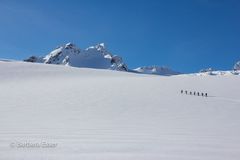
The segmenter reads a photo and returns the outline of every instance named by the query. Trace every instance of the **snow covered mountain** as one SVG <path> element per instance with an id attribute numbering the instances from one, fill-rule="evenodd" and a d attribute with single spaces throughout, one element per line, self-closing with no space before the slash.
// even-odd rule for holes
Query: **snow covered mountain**
<path id="1" fill-rule="evenodd" d="M 175 75 L 181 74 L 180 72 L 174 71 L 167 67 L 153 66 L 143 66 L 145 67 L 140 67 L 133 70 L 138 73 L 151 74 L 162 75 L 166 76 Z"/>
<path id="2" fill-rule="evenodd" d="M 206 68 L 208 69 L 202 69 L 198 72 L 200 73 L 202 73 L 211 72 L 215 70 L 211 68 Z"/>
<path id="3" fill-rule="evenodd" d="M 215 70 L 211 68 L 206 68 L 208 69 L 202 69 L 198 72 L 200 73 L 194 73 L 189 75 L 205 76 L 209 76 L 207 75 L 214 76 L 219 76 L 234 75 L 240 75 L 240 70 L 231 70 L 227 71 Z"/>
<path id="4" fill-rule="evenodd" d="M 221 76 L 236 75 L 240 75 L 240 71 L 235 70 L 231 71 L 223 71 L 217 70 L 215 71 L 209 71 L 196 73 L 190 74 L 189 75 L 205 76 Z"/>
<path id="5" fill-rule="evenodd" d="M 151 66 L 147 66 L 139 67 L 135 69 L 129 69 L 126 64 L 121 57 L 113 54 L 107 50 L 105 45 L 102 43 L 89 47 L 85 49 L 81 49 L 72 43 L 68 43 L 59 47 L 58 47 L 47 55 L 43 57 L 32 56 L 24 60 L 26 62 L 53 64 L 69 66 L 83 68 L 87 68 L 106 69 L 123 71 L 146 74 L 151 74 L 167 76 L 176 75 L 183 74 L 173 70 L 167 67 L 155 66 L 156 65 Z M 195 73 L 195 75 L 230 75 L 228 74 L 239 75 L 240 73 L 240 61 L 235 64 L 233 71 L 216 71 L 211 68 L 201 70 L 200 73 Z"/>
<path id="6" fill-rule="evenodd" d="M 103 42 L 95 46 L 88 47 L 87 49 L 83 50 L 82 50 L 72 43 L 68 43 L 68 44 L 58 47 L 47 55 L 43 57 L 40 57 L 32 56 L 27 59 L 23 61 L 29 62 L 42 63 L 51 64 L 55 64 L 69 66 L 84 68 L 89 68 L 108 69 L 122 71 L 127 71 L 131 72 L 148 74 L 165 75 L 163 76 L 176 75 L 181 73 L 177 72 L 170 69 L 166 67 L 152 66 L 144 67 L 140 67 L 132 70 L 128 68 L 126 63 L 124 63 L 121 57 L 116 55 L 111 54 L 106 48 Z"/>
<path id="7" fill-rule="evenodd" d="M 240 61 L 238 61 L 234 66 L 234 70 L 239 70 L 240 72 Z"/>
<path id="8" fill-rule="evenodd" d="M 116 55 L 113 55 L 109 52 L 107 50 L 104 44 L 104 43 L 99 44 L 95 46 L 92 46 L 86 49 L 82 50 L 72 43 L 68 43 L 68 44 L 60 46 L 44 57 L 40 57 L 32 56 L 25 60 L 23 61 L 29 62 L 33 62 L 51 64 L 56 64 L 69 66 L 76 67 L 92 68 L 105 69 L 109 69 L 122 71 L 126 71 L 128 70 L 127 65 L 123 62 L 122 58 Z"/>

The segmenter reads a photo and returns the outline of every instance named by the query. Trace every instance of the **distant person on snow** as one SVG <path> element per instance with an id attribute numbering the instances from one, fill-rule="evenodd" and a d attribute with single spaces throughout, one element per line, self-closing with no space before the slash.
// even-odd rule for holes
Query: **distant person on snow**
<path id="1" fill-rule="evenodd" d="M 205 97 L 209 96 L 207 95 L 209 94 L 205 93 Z"/>
<path id="2" fill-rule="evenodd" d="M 198 97 L 200 94 L 198 91 L 197 93 Z"/>
<path id="3" fill-rule="evenodd" d="M 183 90 L 181 90 L 181 95 L 183 92 Z"/>
<path id="4" fill-rule="evenodd" d="M 187 91 L 185 91 L 185 94 L 187 94 Z"/>
<path id="5" fill-rule="evenodd" d="M 196 94 L 195 90 L 193 94 L 196 95 Z"/>
<path id="6" fill-rule="evenodd" d="M 190 90 L 190 95 L 192 95 L 192 92 Z"/>
<path id="7" fill-rule="evenodd" d="M 204 96 L 204 93 L 201 93 L 202 96 Z"/>

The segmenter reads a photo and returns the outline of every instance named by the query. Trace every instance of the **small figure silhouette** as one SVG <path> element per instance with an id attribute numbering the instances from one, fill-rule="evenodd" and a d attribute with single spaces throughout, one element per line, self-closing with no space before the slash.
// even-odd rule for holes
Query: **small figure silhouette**
<path id="1" fill-rule="evenodd" d="M 205 97 L 209 96 L 207 95 L 209 94 L 205 93 Z"/>
<path id="2" fill-rule="evenodd" d="M 187 94 L 187 91 L 185 91 L 185 94 Z"/>
<path id="3" fill-rule="evenodd" d="M 193 94 L 196 95 L 196 94 L 195 90 Z"/>
<path id="4" fill-rule="evenodd" d="M 201 93 L 202 96 L 204 96 L 204 93 Z"/>
<path id="5" fill-rule="evenodd" d="M 183 90 L 181 90 L 181 95 L 183 92 Z"/>
<path id="6" fill-rule="evenodd" d="M 192 95 L 192 92 L 190 90 L 190 95 Z"/>
<path id="7" fill-rule="evenodd" d="M 197 93 L 198 97 L 200 95 L 198 91 Z"/>

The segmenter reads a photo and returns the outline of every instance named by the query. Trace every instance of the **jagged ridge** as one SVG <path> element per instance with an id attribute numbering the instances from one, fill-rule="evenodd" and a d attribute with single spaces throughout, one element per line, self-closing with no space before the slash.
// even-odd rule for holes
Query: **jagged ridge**
<path id="1" fill-rule="evenodd" d="M 32 56 L 27 59 L 23 61 L 30 62 L 34 62 L 50 64 L 56 64 L 69 66 L 76 67 L 96 68 L 103 69 L 109 69 L 123 71 L 128 71 L 128 69 L 127 65 L 123 62 L 122 58 L 116 55 L 114 55 L 107 51 L 106 47 L 105 47 L 104 43 L 101 43 L 83 50 L 82 50 L 72 43 L 67 44 L 59 47 L 54 50 L 44 57 L 40 57 Z"/>

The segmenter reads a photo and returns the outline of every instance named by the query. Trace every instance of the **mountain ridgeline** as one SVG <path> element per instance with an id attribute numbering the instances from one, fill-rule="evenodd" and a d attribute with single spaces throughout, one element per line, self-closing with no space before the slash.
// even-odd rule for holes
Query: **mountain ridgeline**
<path id="1" fill-rule="evenodd" d="M 65 66 L 80 67 L 92 68 L 105 69 L 109 69 L 123 71 L 128 71 L 127 65 L 123 62 L 122 58 L 116 55 L 112 55 L 111 53 L 107 51 L 104 44 L 102 43 L 95 46 L 90 47 L 86 49 L 82 50 L 75 45 L 71 43 L 68 43 L 68 44 L 58 47 L 54 50 L 45 56 L 44 57 L 40 57 L 32 56 L 25 60 L 24 61 L 50 64 L 67 65 Z"/>
<path id="2" fill-rule="evenodd" d="M 151 74 L 168 76 L 182 74 L 167 67 L 157 66 L 154 65 L 150 66 L 139 67 L 135 69 L 129 69 L 127 65 L 120 56 L 113 54 L 107 50 L 105 45 L 106 44 L 102 43 L 83 49 L 78 48 L 75 44 L 71 43 L 66 44 L 58 47 L 45 56 L 42 57 L 32 56 L 24 60 L 26 62 L 40 63 L 51 64 L 62 65 L 76 67 L 85 68 L 108 69 L 113 70 L 130 72 L 146 74 Z M 233 68 L 234 70 L 229 73 L 233 74 L 239 74 L 240 66 L 240 61 L 235 64 Z M 218 72 L 213 73 L 213 71 L 208 69 L 209 70 L 201 70 L 200 73 L 208 75 L 218 75 Z M 225 72 L 221 72 L 221 74 L 223 73 Z"/>

